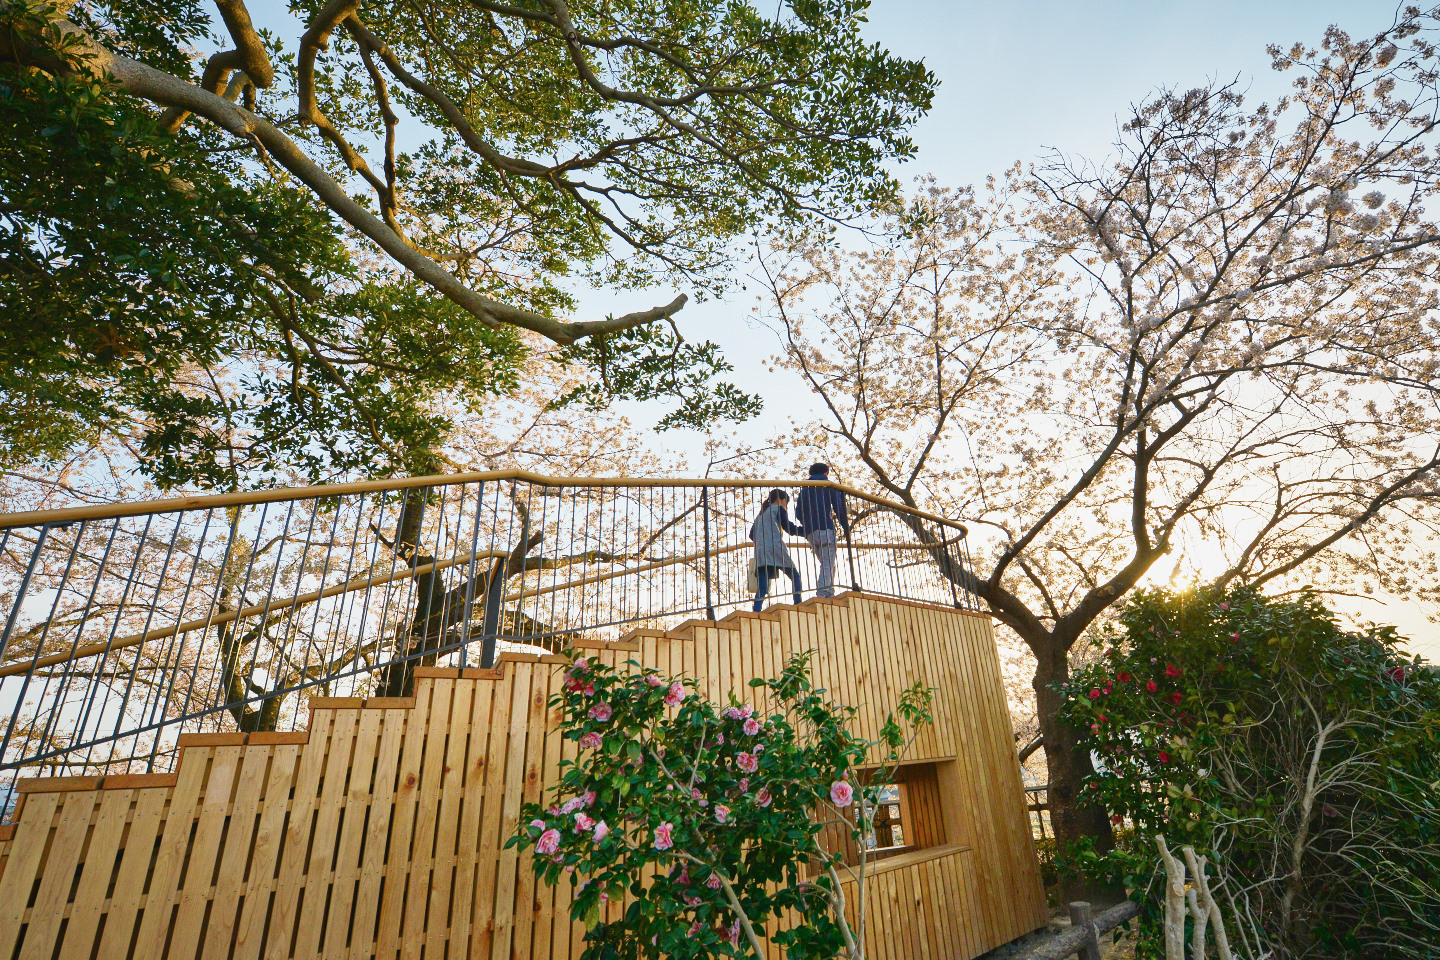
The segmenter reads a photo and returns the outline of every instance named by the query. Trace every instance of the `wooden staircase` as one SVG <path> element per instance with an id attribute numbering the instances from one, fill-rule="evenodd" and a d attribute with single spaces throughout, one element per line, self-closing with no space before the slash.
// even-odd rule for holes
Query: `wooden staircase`
<path id="1" fill-rule="evenodd" d="M 561 739 L 545 704 L 558 686 L 561 658 L 504 655 L 495 670 L 419 668 L 414 698 L 311 699 L 309 729 L 300 733 L 184 734 L 177 769 L 167 774 L 22 780 L 15 822 L 0 831 L 0 958 L 406 958 L 573 960 L 582 952 L 583 926 L 569 921 L 569 890 L 537 889 L 528 863 L 504 843 L 516 829 L 521 802 L 537 800 L 575 746 Z M 815 681 L 836 701 L 858 705 L 857 734 L 872 739 L 903 690 L 917 679 L 937 689 L 935 724 L 919 736 L 904 770 L 915 785 L 913 849 L 879 864 L 869 880 L 869 956 L 882 960 L 966 960 L 1044 924 L 1045 910 L 989 618 L 939 606 L 852 595 L 685 624 L 669 632 L 635 631 L 618 643 L 591 645 L 595 654 L 616 666 L 632 659 L 672 675 L 697 678 L 702 694 L 721 702 L 731 693 L 765 710 L 747 680 L 777 675 L 790 653 L 813 648 Z"/>

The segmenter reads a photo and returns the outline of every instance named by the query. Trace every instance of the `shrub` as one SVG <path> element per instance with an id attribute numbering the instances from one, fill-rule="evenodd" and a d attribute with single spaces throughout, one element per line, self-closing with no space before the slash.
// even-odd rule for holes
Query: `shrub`
<path id="1" fill-rule="evenodd" d="M 1064 688 L 1067 719 L 1083 732 L 1104 766 L 1085 786 L 1084 797 L 1133 822 L 1144 841 L 1111 859 L 1129 872 L 1132 886 L 1144 888 L 1155 865 L 1154 834 L 1217 856 L 1229 875 L 1223 903 L 1239 920 L 1240 946 L 1282 957 L 1438 957 L 1440 950 L 1440 679 L 1435 668 L 1398 652 L 1393 627 L 1346 631 L 1309 592 L 1293 600 L 1273 600 L 1241 587 L 1228 592 L 1142 593 L 1121 614 L 1122 635 L 1111 637 L 1100 661 L 1076 673 Z"/>
<path id="2" fill-rule="evenodd" d="M 819 834 L 830 823 L 848 829 L 863 857 L 864 804 L 888 779 L 885 767 L 862 783 L 856 773 L 873 749 L 882 747 L 887 763 L 898 759 L 908 743 L 900 721 L 913 728 L 930 721 L 931 692 L 918 684 L 906 693 L 875 743 L 859 739 L 845 729 L 856 708 L 832 705 L 810 683 L 808 653 L 791 657 L 779 679 L 750 681 L 767 692 L 773 711 L 765 717 L 734 701 L 723 709 L 694 694 L 692 680 L 674 680 L 632 662 L 624 673 L 583 658 L 575 660 L 550 707 L 560 709 L 563 736 L 580 744 L 579 760 L 565 764 L 551 805 L 526 804 L 519 833 L 509 843 L 532 850 L 535 874 L 551 886 L 567 877 L 575 890 L 571 915 L 589 926 L 583 958 L 766 956 L 760 940 L 768 920 L 790 914 L 801 922 L 772 935 L 793 960 L 863 956 L 863 882 L 855 929 L 848 923 L 841 885 L 842 856 L 822 846 Z M 612 907 L 629 896 L 631 902 L 617 919 Z"/>

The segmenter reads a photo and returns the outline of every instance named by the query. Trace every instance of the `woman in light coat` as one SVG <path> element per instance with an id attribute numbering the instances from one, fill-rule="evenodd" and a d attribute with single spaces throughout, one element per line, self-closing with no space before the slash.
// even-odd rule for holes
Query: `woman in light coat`
<path id="1" fill-rule="evenodd" d="M 750 528 L 750 538 L 753 542 L 758 588 L 752 607 L 752 611 L 759 612 L 768 593 L 771 580 L 784 571 L 792 579 L 793 601 L 798 605 L 801 601 L 801 582 L 799 572 L 784 542 L 784 534 L 802 535 L 802 529 L 790 520 L 788 513 L 789 496 L 784 490 L 776 489 L 771 491 L 764 506 Z"/>

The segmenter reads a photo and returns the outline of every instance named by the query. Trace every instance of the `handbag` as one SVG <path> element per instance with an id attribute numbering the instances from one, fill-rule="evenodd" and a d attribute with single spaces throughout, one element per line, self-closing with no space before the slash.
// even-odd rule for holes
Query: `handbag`
<path id="1" fill-rule="evenodd" d="M 747 584 L 748 591 L 753 594 L 758 593 L 759 589 L 759 582 L 756 558 L 752 556 L 749 561 L 748 567 Z"/>

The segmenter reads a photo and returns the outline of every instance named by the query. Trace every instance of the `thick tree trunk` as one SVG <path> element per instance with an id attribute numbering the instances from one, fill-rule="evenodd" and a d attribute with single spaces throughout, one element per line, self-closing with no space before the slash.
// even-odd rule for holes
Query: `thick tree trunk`
<path id="1" fill-rule="evenodd" d="M 1038 663 L 1033 682 L 1037 705 L 1037 713 L 1044 742 L 1048 777 L 1047 796 L 1057 847 L 1057 856 L 1064 860 L 1067 850 L 1083 839 L 1090 839 L 1097 854 L 1107 852 L 1115 847 L 1107 812 L 1100 806 L 1082 806 L 1077 799 L 1084 779 L 1094 771 L 1089 752 L 1080 745 L 1078 732 L 1058 719 L 1063 695 L 1054 687 L 1070 677 L 1066 645 L 1048 634 L 1045 639 L 1030 643 L 1031 649 L 1037 652 Z M 1063 900 L 1087 900 L 1091 902 L 1107 902 L 1123 898 L 1125 892 L 1098 885 L 1069 880 L 1063 893 Z"/>

